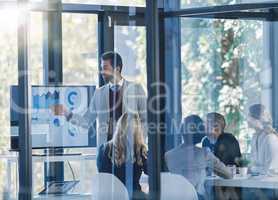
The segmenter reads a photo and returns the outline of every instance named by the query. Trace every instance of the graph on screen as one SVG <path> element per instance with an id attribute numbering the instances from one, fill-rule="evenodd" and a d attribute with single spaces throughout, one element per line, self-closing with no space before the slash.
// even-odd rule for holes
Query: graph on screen
<path id="1" fill-rule="evenodd" d="M 53 93 L 49 92 L 47 92 L 44 94 L 34 94 L 32 98 L 33 102 L 33 108 L 35 109 L 39 109 L 43 108 L 48 109 L 49 107 L 59 103 L 60 95 L 60 91 L 55 90 Z M 35 90 L 34 92 L 36 92 Z"/>
<path id="2" fill-rule="evenodd" d="M 31 100 L 32 107 L 31 121 L 32 143 L 33 147 L 37 148 L 52 147 L 84 147 L 93 145 L 92 133 L 88 130 L 66 120 L 66 116 L 56 115 L 54 114 L 51 108 L 55 105 L 63 105 L 68 110 L 75 114 L 82 116 L 87 111 L 90 99 L 95 89 L 95 86 L 63 86 L 59 87 L 43 86 L 32 86 L 32 102 Z M 11 115 L 14 126 L 12 126 L 12 136 L 18 136 L 18 130 L 15 128 L 19 125 L 13 122 L 19 121 L 16 111 L 12 109 Z M 12 90 L 12 95 L 14 99 L 19 98 L 16 96 L 17 92 L 15 86 Z"/>
<path id="3" fill-rule="evenodd" d="M 33 135 L 40 135 L 36 142 L 39 145 L 47 144 L 49 146 L 64 146 L 70 144 L 76 146 L 80 146 L 89 143 L 88 138 L 88 130 L 81 127 L 68 122 L 64 116 L 56 115 L 52 112 L 51 108 L 55 105 L 59 104 L 64 106 L 68 110 L 76 114 L 82 115 L 86 112 L 88 105 L 88 92 L 87 88 L 83 87 L 33 87 L 32 90 L 32 106 L 33 110 L 32 117 L 32 125 L 35 125 L 36 129 L 37 130 L 33 130 Z M 45 131 L 46 124 L 49 126 L 49 130 Z M 42 129 L 38 128 L 42 126 Z"/>

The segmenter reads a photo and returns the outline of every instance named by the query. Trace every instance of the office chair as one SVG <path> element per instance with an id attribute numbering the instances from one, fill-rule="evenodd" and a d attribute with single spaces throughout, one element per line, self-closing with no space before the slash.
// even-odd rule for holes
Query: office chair
<path id="1" fill-rule="evenodd" d="M 169 173 L 161 173 L 161 200 L 177 199 L 182 200 L 198 200 L 198 196 L 196 191 L 193 185 L 185 178 L 183 176 Z"/>
<path id="2" fill-rule="evenodd" d="M 92 179 L 92 200 L 129 200 L 129 197 L 128 192 L 126 188 L 122 182 L 115 176 L 111 174 L 105 173 L 99 173 L 95 175 L 94 175 Z"/>

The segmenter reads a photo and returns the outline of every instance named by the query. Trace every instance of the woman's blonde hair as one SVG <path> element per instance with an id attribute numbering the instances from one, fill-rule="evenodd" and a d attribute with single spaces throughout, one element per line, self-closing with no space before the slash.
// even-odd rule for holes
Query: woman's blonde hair
<path id="1" fill-rule="evenodd" d="M 254 119 L 260 122 L 262 126 L 262 127 L 265 131 L 265 133 L 270 134 L 276 134 L 277 136 L 277 132 L 273 127 L 273 121 L 271 116 L 269 112 L 268 113 L 264 105 L 260 104 L 253 104 L 249 109 L 249 115 Z"/>
<path id="2" fill-rule="evenodd" d="M 124 113 L 120 118 L 117 123 L 116 129 L 113 138 L 109 143 L 109 158 L 117 165 L 115 166 L 119 166 L 128 161 L 130 161 L 133 163 L 137 162 L 137 164 L 141 166 L 143 165 L 143 161 L 142 157 L 147 157 L 147 148 L 144 142 L 144 138 L 142 126 L 140 119 L 138 114 Z"/>

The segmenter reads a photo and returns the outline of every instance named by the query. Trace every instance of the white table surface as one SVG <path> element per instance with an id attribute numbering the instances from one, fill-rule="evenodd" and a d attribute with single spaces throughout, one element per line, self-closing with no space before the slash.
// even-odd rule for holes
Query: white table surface
<path id="1" fill-rule="evenodd" d="M 91 154 L 85 155 L 87 154 L 83 154 L 79 155 L 72 155 L 54 156 L 33 156 L 32 159 L 33 162 L 55 162 L 72 161 L 81 161 L 92 160 L 96 160 L 96 156 L 95 154 Z"/>
<path id="2" fill-rule="evenodd" d="M 206 185 L 213 186 L 233 187 L 248 188 L 252 188 L 271 189 L 278 189 L 278 176 L 274 177 L 264 176 L 266 175 L 262 175 L 260 176 L 251 176 L 244 178 L 240 177 L 236 177 L 232 179 L 225 179 L 217 177 L 208 177 L 206 180 Z"/>
<path id="3" fill-rule="evenodd" d="M 70 194 L 68 195 L 38 195 L 33 198 L 35 200 L 92 200 L 92 196 L 89 194 Z"/>

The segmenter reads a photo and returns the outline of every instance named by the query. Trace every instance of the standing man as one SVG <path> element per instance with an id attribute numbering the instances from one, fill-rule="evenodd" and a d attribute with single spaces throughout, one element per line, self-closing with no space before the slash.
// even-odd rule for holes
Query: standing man
<path id="1" fill-rule="evenodd" d="M 63 105 L 57 105 L 52 108 L 53 112 L 57 115 L 64 115 L 68 121 L 72 123 L 88 129 L 97 121 L 97 144 L 98 148 L 102 144 L 112 139 L 116 124 L 117 121 L 123 113 L 130 112 L 139 114 L 142 123 L 144 127 L 144 134 L 146 135 L 147 114 L 146 111 L 146 94 L 141 85 L 136 83 L 130 82 L 124 79 L 121 74 L 123 65 L 121 56 L 115 52 L 106 52 L 101 57 L 101 74 L 106 84 L 96 90 L 86 113 L 81 116 L 68 111 Z"/>

